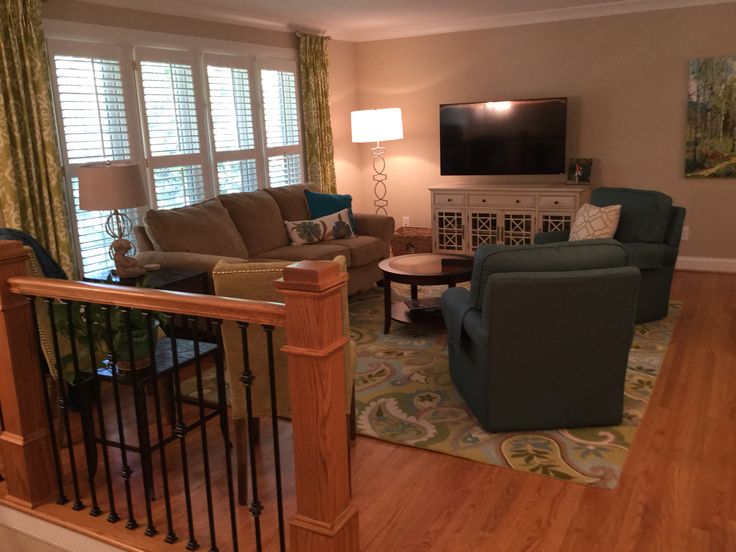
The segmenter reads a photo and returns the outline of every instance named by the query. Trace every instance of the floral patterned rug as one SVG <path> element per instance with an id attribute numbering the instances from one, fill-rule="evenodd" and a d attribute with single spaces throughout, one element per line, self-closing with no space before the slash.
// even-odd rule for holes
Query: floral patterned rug
<path id="1" fill-rule="evenodd" d="M 624 420 L 621 426 L 501 433 L 487 433 L 479 425 L 454 387 L 449 374 L 445 331 L 441 324 L 424 325 L 393 322 L 390 335 L 383 335 L 383 290 L 377 289 L 351 298 L 350 306 L 352 338 L 358 343 L 358 365 L 355 383 L 359 434 L 395 443 L 417 447 L 490 464 L 611 490 L 617 486 L 628 453 L 639 425 L 642 421 L 678 317 L 682 308 L 682 304 L 672 303 L 667 319 L 637 326 L 629 361 L 625 387 Z M 420 296 L 440 295 L 446 288 L 434 286 L 420 289 Z M 394 294 L 408 298 L 408 286 L 394 286 Z"/>

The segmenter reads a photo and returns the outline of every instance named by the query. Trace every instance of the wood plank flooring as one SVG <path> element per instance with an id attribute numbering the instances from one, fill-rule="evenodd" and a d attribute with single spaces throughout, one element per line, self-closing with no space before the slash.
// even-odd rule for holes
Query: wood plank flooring
<path id="1" fill-rule="evenodd" d="M 677 272 L 671 296 L 685 304 L 647 412 L 633 444 L 617 490 L 596 489 L 361 437 L 353 444 L 353 494 L 360 513 L 361 550 L 373 552 L 406 551 L 525 551 L 560 552 L 687 551 L 736 552 L 736 275 Z M 163 543 L 161 536 L 146 538 L 141 530 L 127 531 L 121 522 L 114 525 L 51 503 L 36 512 L 68 526 L 83 526 L 133 550 L 184 550 L 185 539 L 172 546 Z M 289 423 L 281 422 L 284 436 L 282 447 L 287 516 L 294 511 Z M 250 550 L 251 518 L 245 507 L 237 508 L 242 550 Z M 207 545 L 202 484 L 194 489 L 201 544 Z M 258 457 L 265 469 L 271 464 L 267 425 L 263 425 L 264 443 Z M 163 501 L 158 499 L 154 509 L 159 530 L 164 530 Z M 274 526 L 266 522 L 267 550 L 274 550 Z M 214 479 L 222 484 L 222 462 L 216 457 Z M 144 521 L 142 492 L 136 490 L 140 523 Z M 176 471 L 176 444 L 166 453 Z M 266 501 L 272 498 L 272 484 L 264 480 Z M 192 442 L 192 458 L 198 458 L 196 435 Z M 215 421 L 209 429 L 214 441 L 219 430 Z M 177 522 L 181 527 L 184 513 L 177 507 Z M 221 550 L 228 550 L 223 526 Z M 222 493 L 215 495 L 220 504 L 224 504 Z"/>

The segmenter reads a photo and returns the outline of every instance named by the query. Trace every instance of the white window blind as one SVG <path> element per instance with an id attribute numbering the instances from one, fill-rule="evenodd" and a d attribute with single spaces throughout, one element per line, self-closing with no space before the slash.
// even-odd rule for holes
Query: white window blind
<path id="1" fill-rule="evenodd" d="M 258 190 L 257 168 L 255 159 L 248 159 L 246 160 L 222 162 L 217 164 L 217 175 L 219 186 L 219 193 L 224 194 Z"/>
<path id="2" fill-rule="evenodd" d="M 260 73 L 263 102 L 269 186 L 276 187 L 302 182 L 298 103 L 296 87 L 296 77 L 294 72 L 270 69 L 262 69 Z"/>
<path id="3" fill-rule="evenodd" d="M 200 151 L 192 70 L 191 66 L 180 64 L 144 61 L 140 65 L 145 104 L 150 152 L 152 156 L 172 155 L 196 153 Z"/>
<path id="4" fill-rule="evenodd" d="M 76 168 L 81 164 L 111 160 L 128 160 L 131 156 L 120 62 L 118 60 L 64 55 L 54 55 L 52 66 L 55 78 L 58 103 L 60 110 L 64 163 L 73 201 L 73 220 L 82 266 L 82 272 L 86 275 L 96 272 L 104 272 L 113 268 L 114 264 L 109 255 L 109 248 L 113 239 L 103 230 L 109 211 L 85 211 L 80 209 Z M 124 211 L 135 222 L 138 216 L 134 209 Z"/>
<path id="5" fill-rule="evenodd" d="M 154 169 L 154 182 L 157 200 L 158 209 L 168 209 L 190 205 L 204 200 L 206 195 L 203 176 L 201 166 L 187 166 L 160 168 Z"/>
<path id="6" fill-rule="evenodd" d="M 254 148 L 253 124 L 248 73 L 246 69 L 210 66 L 207 71 L 210 99 L 210 107 L 216 152 L 250 149 Z"/>

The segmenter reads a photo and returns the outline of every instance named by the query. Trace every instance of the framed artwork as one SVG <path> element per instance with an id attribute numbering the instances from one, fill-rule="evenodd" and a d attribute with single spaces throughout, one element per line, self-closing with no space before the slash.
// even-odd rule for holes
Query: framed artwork
<path id="1" fill-rule="evenodd" d="M 567 178 L 568 182 L 587 184 L 591 183 L 592 162 L 592 158 L 570 158 L 568 165 Z"/>
<path id="2" fill-rule="evenodd" d="M 689 87 L 688 91 L 685 175 L 689 178 L 736 178 L 736 57 L 728 58 L 702 58 L 689 61 Z"/>

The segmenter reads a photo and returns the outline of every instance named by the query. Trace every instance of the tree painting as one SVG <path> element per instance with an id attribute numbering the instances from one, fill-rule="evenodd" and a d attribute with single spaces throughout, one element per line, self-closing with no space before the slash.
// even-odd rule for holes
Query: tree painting
<path id="1" fill-rule="evenodd" d="M 709 177 L 736 178 L 736 57 L 730 58 L 706 58 L 689 61 L 689 93 L 687 115 L 687 136 L 685 170 L 687 177 Z"/>

